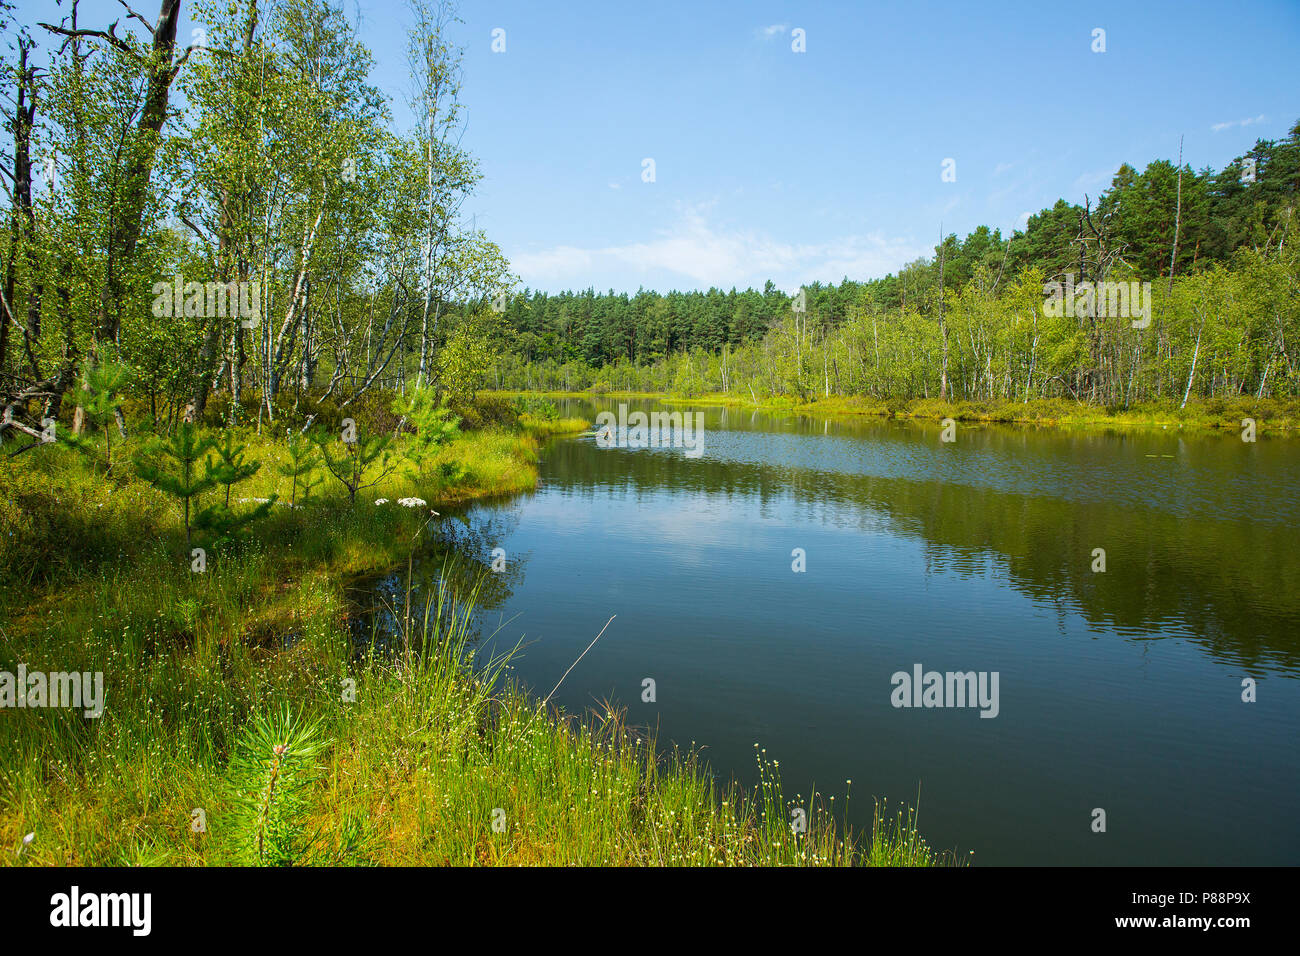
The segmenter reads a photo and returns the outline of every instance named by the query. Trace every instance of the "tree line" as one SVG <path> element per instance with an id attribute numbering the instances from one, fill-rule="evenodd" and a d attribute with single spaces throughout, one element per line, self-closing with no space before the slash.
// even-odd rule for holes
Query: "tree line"
<path id="1" fill-rule="evenodd" d="M 504 316 L 515 333 L 493 369 L 493 382 L 503 387 L 552 389 L 619 388 L 692 392 L 737 390 L 807 399 L 819 394 L 986 399 L 1065 397 L 1102 404 L 1235 394 L 1294 396 L 1300 384 L 1292 345 L 1300 331 L 1300 273 L 1294 239 L 1297 196 L 1300 191 L 1300 122 L 1280 141 L 1261 140 L 1218 172 L 1157 160 L 1140 171 L 1125 163 L 1102 194 L 1079 205 L 1060 200 L 1008 237 L 983 225 L 962 239 L 950 233 L 926 256 L 881 279 L 808 285 L 792 296 L 768 281 L 762 290 L 618 294 L 588 290 L 551 295 L 527 290 L 506 302 Z M 1105 283 L 1146 294 L 1147 321 L 1133 313 L 1134 301 L 1114 310 L 1115 289 Z M 1103 293 L 1053 310 L 1049 300 L 1053 282 L 1061 289 Z"/>
<path id="2" fill-rule="evenodd" d="M 153 425 L 303 422 L 348 409 L 379 389 L 433 390 L 435 406 L 485 385 L 533 389 L 600 387 L 810 397 L 820 394 L 987 399 L 1063 397 L 1104 404 L 1236 394 L 1279 397 L 1296 395 L 1297 271 L 1293 223 L 1300 180 L 1300 123 L 1281 141 L 1262 140 L 1219 171 L 1157 159 L 1141 171 L 1124 164 L 1101 196 L 1045 208 L 1008 237 L 989 227 L 943 237 L 932 253 L 880 279 L 808 284 L 794 296 L 767 282 L 762 290 L 520 293 L 501 250 L 460 213 L 481 176 L 476 161 L 459 143 L 464 121 L 455 8 L 446 0 L 408 0 L 411 128 L 395 130 L 391 98 L 371 82 L 372 56 L 337 0 L 193 0 L 191 37 L 178 36 L 183 0 L 160 0 L 152 18 L 125 4 L 118 21 L 87 23 L 73 0 L 35 24 L 19 24 L 11 0 L 0 0 L 5 135 L 0 164 L 7 228 L 0 231 L 0 441 L 31 447 L 54 421 L 83 432 L 91 378 L 119 362 L 130 371 L 121 399 L 138 402 Z M 1074 293 L 1099 284 L 1138 282 L 1149 323 L 1114 311 L 1106 293 L 1076 304 Z M 1044 308 L 1052 282 L 1071 290 L 1065 311 Z M 119 432 L 126 429 L 120 403 L 111 410 Z"/>

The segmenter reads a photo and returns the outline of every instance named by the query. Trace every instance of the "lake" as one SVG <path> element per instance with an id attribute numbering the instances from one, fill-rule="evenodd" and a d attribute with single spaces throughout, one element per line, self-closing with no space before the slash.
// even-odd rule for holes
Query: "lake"
<path id="1" fill-rule="evenodd" d="M 1111 431 L 958 424 L 949 443 L 938 423 L 814 418 L 634 402 L 631 409 L 703 412 L 702 449 L 601 447 L 594 437 L 558 439 L 545 448 L 538 490 L 508 501 L 476 505 L 445 520 L 479 562 L 503 548 L 505 570 L 492 575 L 482 620 L 485 649 L 525 642 L 513 673 L 544 696 L 613 615 L 617 617 L 552 698 L 572 713 L 610 699 L 626 707 L 629 722 L 656 730 L 661 745 L 697 746 L 717 776 L 755 784 L 755 743 L 778 761 L 787 794 L 836 794 L 837 813 L 852 780 L 848 817 L 856 830 L 869 826 L 875 799 L 919 805 L 919 830 L 932 846 L 980 864 L 1293 864 L 1300 847 L 1300 504 L 1300 442 L 1163 429 Z M 617 401 L 562 402 L 562 414 L 594 418 Z M 978 674 L 994 698 L 980 701 L 954 695 Z M 909 686 L 918 671 L 940 673 L 932 698 Z"/>

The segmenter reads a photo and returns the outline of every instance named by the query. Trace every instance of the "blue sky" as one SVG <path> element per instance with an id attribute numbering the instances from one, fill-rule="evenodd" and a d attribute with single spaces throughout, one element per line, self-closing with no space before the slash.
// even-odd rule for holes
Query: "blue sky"
<path id="1" fill-rule="evenodd" d="M 788 290 L 808 281 L 878 277 L 931 250 L 941 229 L 962 235 L 982 223 L 1009 231 L 1060 196 L 1076 202 L 1105 188 L 1118 164 L 1176 157 L 1181 134 L 1188 164 L 1220 167 L 1261 138 L 1281 138 L 1300 115 L 1300 2 L 1215 3 L 731 2 L 465 2 L 454 35 L 464 48 L 465 145 L 479 157 L 486 178 L 464 209 L 502 246 L 525 285 L 545 289 L 760 287 L 769 277 Z M 405 31 L 410 19 L 402 0 L 346 0 L 377 60 L 376 82 L 393 95 L 399 123 L 407 121 Z M 113 18 L 116 2 L 84 0 L 82 23 Z M 54 2 L 26 2 L 19 9 L 48 16 Z M 1105 29 L 1105 53 L 1092 52 L 1094 28 Z M 942 162 L 955 160 L 956 182 L 941 181 Z M 806 53 L 791 50 L 794 29 L 805 31 Z M 495 28 L 505 30 L 505 53 L 491 51 Z M 131 0 L 147 16 L 156 14 L 157 0 Z M 641 179 L 646 158 L 655 162 L 655 182 Z"/>

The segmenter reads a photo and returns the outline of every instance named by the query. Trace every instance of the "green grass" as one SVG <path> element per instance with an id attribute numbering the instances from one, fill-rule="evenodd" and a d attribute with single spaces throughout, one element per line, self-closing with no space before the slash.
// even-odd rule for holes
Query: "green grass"
<path id="1" fill-rule="evenodd" d="M 1189 401 L 1184 409 L 1176 401 L 1139 403 L 1126 408 L 1114 408 L 1062 399 L 959 401 L 942 402 L 937 399 L 877 399 L 860 396 L 832 396 L 803 401 L 787 395 L 757 398 L 736 392 L 683 396 L 665 392 L 589 392 L 497 393 L 502 396 L 527 394 L 558 398 L 661 401 L 677 404 L 753 408 L 781 413 L 842 417 L 868 416 L 907 419 L 974 421 L 1056 426 L 1141 427 L 1176 427 L 1241 430 L 1243 418 L 1254 418 L 1258 434 L 1282 435 L 1300 430 L 1300 399 L 1254 399 L 1247 396 Z"/>
<path id="2" fill-rule="evenodd" d="M 860 838 L 835 825 L 847 800 L 783 793 L 776 760 L 755 749 L 761 785 L 753 793 L 714 785 L 695 755 L 658 746 L 611 705 L 589 715 L 562 715 L 522 691 L 511 679 L 508 658 L 477 660 L 471 625 L 482 579 L 447 567 L 425 608 L 414 609 L 402 654 L 355 658 L 344 583 L 364 574 L 405 566 L 428 515 L 374 500 L 419 495 L 431 506 L 533 487 L 540 435 L 585 428 L 577 419 L 470 433 L 348 503 L 337 485 L 326 484 L 298 508 L 278 507 L 242 541 L 212 550 L 205 574 L 191 573 L 176 505 L 118 468 L 107 476 L 68 448 L 40 448 L 0 463 L 0 537 L 5 542 L 0 611 L 0 670 L 103 671 L 107 698 L 104 716 L 86 720 L 80 711 L 17 709 L 0 712 L 0 860 L 6 865 L 227 864 L 289 859 L 310 864 L 930 865 L 940 860 L 920 838 L 913 815 L 878 813 L 875 828 Z M 267 808 L 265 774 L 278 775 L 277 726 L 303 755 L 293 799 Z M 288 496 L 287 482 L 266 466 L 236 497 Z M 276 444 L 250 436 L 250 456 L 268 463 L 284 456 Z M 275 834 L 275 853 L 252 854 L 258 819 Z M 808 809 L 808 832 L 794 835 L 788 822 L 794 806 Z"/>

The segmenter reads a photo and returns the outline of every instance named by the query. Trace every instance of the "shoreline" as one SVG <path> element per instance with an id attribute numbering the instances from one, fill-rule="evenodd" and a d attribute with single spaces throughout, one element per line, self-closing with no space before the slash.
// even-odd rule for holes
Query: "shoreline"
<path id="1" fill-rule="evenodd" d="M 697 754 L 658 743 L 617 711 L 565 715 L 526 692 L 507 674 L 508 658 L 477 660 L 471 621 L 492 575 L 453 575 L 440 573 L 426 608 L 413 607 L 392 655 L 353 645 L 347 582 L 406 566 L 421 541 L 420 512 L 392 503 L 401 495 L 423 495 L 432 510 L 535 488 L 542 441 L 587 429 L 583 420 L 522 421 L 518 430 L 469 431 L 417 464 L 434 484 L 446 463 L 460 476 L 440 493 L 414 479 L 392 477 L 358 495 L 353 507 L 335 486 L 294 508 L 278 508 L 243 541 L 213 547 L 205 574 L 191 573 L 176 506 L 124 473 L 108 480 L 75 451 L 56 447 L 5 461 L 0 472 L 18 503 L 16 533 L 42 575 L 22 593 L 6 588 L 0 656 L 34 670 L 103 673 L 106 705 L 100 718 L 52 709 L 13 710 L 0 719 L 0 770 L 13 786 L 0 800 L 0 845 L 20 848 L 0 856 L 5 865 L 585 865 L 931 865 L 948 860 L 924 844 L 909 810 L 877 806 L 870 832 L 849 833 L 818 792 L 808 805 L 808 830 L 800 837 L 763 821 L 786 818 L 787 804 L 774 764 L 758 754 L 757 787 L 714 784 Z M 270 765 L 301 776 L 303 800 L 247 813 Z M 288 489 L 267 467 L 240 492 L 263 497 Z M 274 816 L 277 852 L 268 856 L 248 830 Z M 251 451 L 269 464 L 283 458 L 283 446 L 256 438 Z M 77 533 L 75 553 L 58 560 L 59 542 Z M 280 757 L 286 738 L 301 749 Z"/>
<path id="2" fill-rule="evenodd" d="M 1164 429 L 1174 428 L 1221 432 L 1242 431 L 1242 418 L 1254 418 L 1257 436 L 1292 437 L 1300 430 L 1300 399 L 1290 400 L 1235 398 L 1231 400 L 1190 401 L 1184 410 L 1172 404 L 1145 403 L 1122 411 L 1056 399 L 1034 400 L 1028 403 L 1011 400 L 991 402 L 940 402 L 936 399 L 916 399 L 889 402 L 866 398 L 837 396 L 806 402 L 789 399 L 751 399 L 731 393 L 712 393 L 696 396 L 682 396 L 664 392 L 611 391 L 525 391 L 501 389 L 483 392 L 494 396 L 538 396 L 550 399 L 616 400 L 640 400 L 671 404 L 751 409 L 774 413 L 842 419 L 870 417 L 893 420 L 940 421 L 948 417 L 960 422 L 1041 426 L 1057 428 Z"/>

